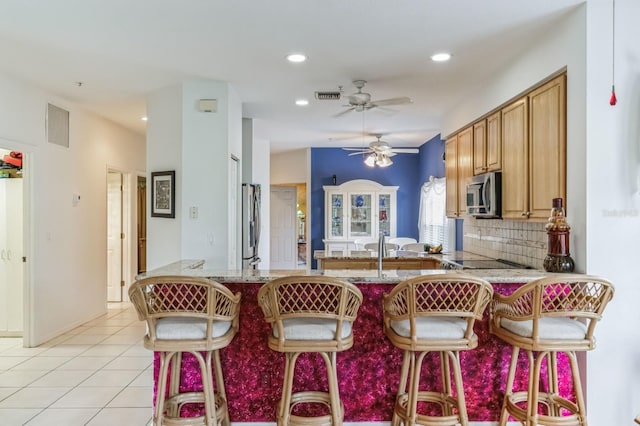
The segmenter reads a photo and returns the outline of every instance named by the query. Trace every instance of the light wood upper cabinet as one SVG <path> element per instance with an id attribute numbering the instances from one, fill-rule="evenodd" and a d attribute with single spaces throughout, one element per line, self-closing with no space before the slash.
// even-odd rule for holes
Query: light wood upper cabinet
<path id="1" fill-rule="evenodd" d="M 526 97 L 519 99 L 502 110 L 503 165 L 502 172 L 502 196 L 503 218 L 547 219 L 552 205 L 552 199 L 558 197 L 566 198 L 566 90 L 565 75 L 561 75 L 529 93 Z"/>
<path id="2" fill-rule="evenodd" d="M 473 174 L 473 127 L 470 126 L 445 141 L 445 157 L 446 197 L 446 213 L 448 217 L 459 217 L 466 214 L 466 187 L 468 180 Z"/>
<path id="3" fill-rule="evenodd" d="M 530 140 L 529 144 L 530 186 L 529 206 L 530 218 L 548 218 L 553 198 L 561 197 L 566 201 L 566 85 L 566 75 L 561 75 L 533 91 L 529 95 L 529 117 L 530 122 L 529 135 Z"/>
<path id="4" fill-rule="evenodd" d="M 458 217 L 458 195 L 457 172 L 457 135 L 455 135 L 446 140 L 445 145 L 445 167 L 446 189 L 446 213 L 447 217 Z"/>
<path id="5" fill-rule="evenodd" d="M 486 144 L 486 161 L 487 171 L 497 171 L 502 169 L 502 130 L 501 121 L 502 115 L 500 111 L 499 111 L 487 117 Z"/>
<path id="6" fill-rule="evenodd" d="M 459 216 L 466 215 L 466 186 L 469 180 L 469 178 L 473 176 L 473 127 L 471 126 L 458 133 L 457 147 L 458 167 L 457 173 L 458 189 L 458 212 Z"/>
<path id="7" fill-rule="evenodd" d="M 503 108 L 502 115 L 503 164 L 502 173 L 502 214 L 504 218 L 526 218 L 528 209 L 528 106 L 528 98 L 524 97 Z"/>
<path id="8" fill-rule="evenodd" d="M 473 129 L 473 155 L 474 175 L 485 173 L 488 169 L 487 164 L 487 141 L 486 137 L 487 131 L 487 123 L 486 119 L 484 119 L 474 124 Z"/>
<path id="9" fill-rule="evenodd" d="M 501 121 L 502 113 L 499 111 L 475 123 L 473 127 L 473 169 L 474 175 L 501 170 L 502 166 L 502 134 Z"/>

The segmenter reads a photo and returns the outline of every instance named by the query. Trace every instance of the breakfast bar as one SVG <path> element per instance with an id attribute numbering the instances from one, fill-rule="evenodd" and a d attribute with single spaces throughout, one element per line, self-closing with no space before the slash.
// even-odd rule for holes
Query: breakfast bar
<path id="1" fill-rule="evenodd" d="M 204 276 L 222 283 L 234 292 L 242 293 L 239 332 L 229 346 L 221 351 L 230 418 L 232 422 L 273 422 L 276 418 L 276 406 L 280 396 L 284 367 L 284 356 L 267 348 L 267 339 L 270 329 L 257 302 L 257 292 L 263 283 L 279 276 L 307 274 L 312 275 L 322 274 L 338 277 L 354 283 L 363 293 L 363 301 L 354 324 L 354 344 L 352 348 L 338 354 L 338 373 L 341 398 L 344 404 L 345 422 L 374 422 L 390 420 L 399 382 L 402 353 L 390 343 L 383 333 L 382 322 L 382 296 L 390 291 L 400 281 L 414 276 L 445 273 L 459 275 L 459 271 L 425 270 L 386 270 L 381 273 L 366 270 L 284 271 L 247 270 L 239 271 L 223 271 L 207 270 L 205 262 L 184 260 L 150 272 L 143 276 L 164 275 Z M 480 345 L 475 349 L 461 352 L 460 356 L 465 387 L 466 404 L 470 420 L 476 422 L 498 421 L 511 348 L 488 332 L 488 316 L 486 312 L 483 319 L 475 324 Z M 490 281 L 496 293 L 510 294 L 522 284 L 550 274 L 537 270 L 470 270 L 464 272 Z M 196 389 L 200 381 L 198 366 L 194 358 L 185 353 L 182 363 L 183 377 L 180 388 L 184 391 Z M 296 376 L 296 384 L 303 388 L 326 378 L 312 374 L 313 368 L 306 367 L 322 360 L 309 356 L 301 359 Z M 441 380 L 437 369 L 424 368 L 423 380 L 435 383 Z M 559 377 L 569 377 L 567 359 L 559 358 Z M 522 375 L 516 378 L 516 386 L 526 382 L 526 377 Z M 156 355 L 154 380 L 157 384 L 158 359 Z M 561 392 L 568 393 L 569 386 L 561 382 Z M 185 415 L 197 415 L 185 407 Z M 526 363 L 523 353 L 519 361 L 525 367 Z"/>

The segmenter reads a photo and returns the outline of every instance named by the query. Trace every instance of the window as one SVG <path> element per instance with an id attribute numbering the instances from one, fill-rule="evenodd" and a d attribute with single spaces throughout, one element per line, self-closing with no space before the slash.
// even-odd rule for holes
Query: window
<path id="1" fill-rule="evenodd" d="M 455 223 L 446 217 L 446 183 L 445 178 L 432 178 L 422 185 L 420 196 L 419 226 L 420 242 L 432 245 L 443 244 L 443 251 L 453 251 L 455 248 Z"/>

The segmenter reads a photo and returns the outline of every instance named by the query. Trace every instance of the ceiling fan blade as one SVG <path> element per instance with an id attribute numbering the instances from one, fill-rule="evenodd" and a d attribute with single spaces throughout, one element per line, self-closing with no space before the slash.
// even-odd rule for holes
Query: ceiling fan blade
<path id="1" fill-rule="evenodd" d="M 370 103 L 371 107 L 383 106 L 390 105 L 394 105 L 409 104 L 413 102 L 410 98 L 406 97 L 397 97 L 399 98 L 394 98 L 381 100 L 371 101 Z"/>
<path id="2" fill-rule="evenodd" d="M 357 152 L 353 152 L 349 154 L 348 155 L 348 156 L 361 155 L 366 154 L 370 151 L 366 150 L 362 150 L 364 151 Z"/>
<path id="3" fill-rule="evenodd" d="M 346 114 L 351 111 L 355 110 L 355 107 L 350 107 L 352 108 L 349 108 L 332 116 L 332 117 L 336 118 Z"/>
<path id="4" fill-rule="evenodd" d="M 392 148 L 392 152 L 399 153 L 408 153 L 415 154 L 419 153 L 419 149 L 415 148 Z"/>
<path id="5" fill-rule="evenodd" d="M 344 148 L 344 147 L 341 149 L 348 151 L 367 151 L 370 149 L 366 148 Z"/>

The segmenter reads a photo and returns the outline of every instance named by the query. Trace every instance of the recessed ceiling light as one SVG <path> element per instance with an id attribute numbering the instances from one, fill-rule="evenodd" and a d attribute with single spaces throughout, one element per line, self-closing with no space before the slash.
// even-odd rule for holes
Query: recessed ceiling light
<path id="1" fill-rule="evenodd" d="M 141 116 L 141 120 L 146 122 L 148 120 L 147 116 L 143 116 L 142 118 Z"/>
<path id="2" fill-rule="evenodd" d="M 309 101 L 306 99 L 299 99 L 294 103 L 299 106 L 305 106 L 309 104 Z"/>
<path id="3" fill-rule="evenodd" d="M 299 53 L 295 53 L 287 55 L 287 60 L 294 63 L 300 63 L 306 61 L 307 58 L 306 55 Z"/>
<path id="4" fill-rule="evenodd" d="M 431 60 L 435 61 L 436 62 L 443 62 L 448 61 L 451 57 L 452 56 L 448 53 L 438 53 L 431 56 Z"/>

